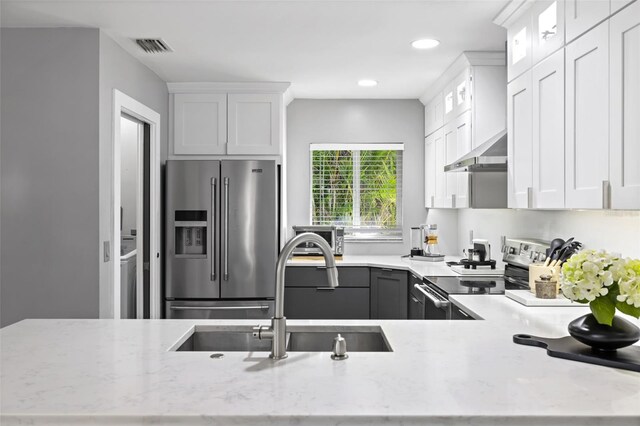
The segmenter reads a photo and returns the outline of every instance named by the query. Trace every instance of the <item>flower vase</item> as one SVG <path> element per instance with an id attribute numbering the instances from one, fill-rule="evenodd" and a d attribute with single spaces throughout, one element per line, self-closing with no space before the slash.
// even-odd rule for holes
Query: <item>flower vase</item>
<path id="1" fill-rule="evenodd" d="M 635 325 L 625 319 L 614 315 L 611 326 L 598 323 L 594 315 L 590 313 L 573 320 L 569 325 L 568 330 L 570 335 L 580 342 L 589 346 L 596 351 L 613 351 L 631 345 L 640 340 L 640 329 Z"/>

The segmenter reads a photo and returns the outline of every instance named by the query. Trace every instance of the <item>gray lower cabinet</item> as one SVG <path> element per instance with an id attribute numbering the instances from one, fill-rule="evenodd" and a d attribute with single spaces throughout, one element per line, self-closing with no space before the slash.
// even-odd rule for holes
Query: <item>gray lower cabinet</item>
<path id="1" fill-rule="evenodd" d="M 384 268 L 371 268 L 370 276 L 371 296 L 371 319 L 407 319 L 408 301 L 408 276 L 406 271 L 401 271 Z"/>
<path id="2" fill-rule="evenodd" d="M 303 288 L 290 287 L 285 289 L 285 316 L 290 319 L 369 319 L 369 288 L 357 287 L 346 287 L 333 289 L 313 288 L 309 287 Z"/>
<path id="3" fill-rule="evenodd" d="M 369 278 L 369 269 L 365 267 L 338 267 L 339 287 L 333 289 L 328 287 L 326 271 L 325 267 L 301 267 L 291 266 L 286 269 L 285 282 L 285 316 L 290 319 L 369 319 L 369 303 L 370 299 Z"/>

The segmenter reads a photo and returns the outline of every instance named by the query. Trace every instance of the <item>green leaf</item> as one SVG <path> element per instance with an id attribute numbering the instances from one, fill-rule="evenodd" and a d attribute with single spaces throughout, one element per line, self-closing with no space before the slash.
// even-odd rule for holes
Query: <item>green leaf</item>
<path id="1" fill-rule="evenodd" d="M 616 305 L 610 298 L 606 297 L 599 297 L 594 300 L 589 304 L 590 308 L 598 323 L 607 325 L 611 326 L 613 318 L 615 314 Z"/>
<path id="2" fill-rule="evenodd" d="M 638 308 L 637 308 L 632 305 L 628 304 L 625 302 L 621 302 L 617 301 L 615 307 L 621 312 L 636 318 L 640 318 L 640 307 Z"/>

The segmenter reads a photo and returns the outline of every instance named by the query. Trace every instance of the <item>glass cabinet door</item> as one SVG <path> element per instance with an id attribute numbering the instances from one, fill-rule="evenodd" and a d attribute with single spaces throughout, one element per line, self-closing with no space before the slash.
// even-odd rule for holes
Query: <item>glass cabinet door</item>
<path id="1" fill-rule="evenodd" d="M 533 59 L 534 65 L 563 46 L 564 42 L 564 23 L 565 5 L 564 1 L 558 0 L 556 1 L 540 1 L 533 4 L 531 12 L 533 23 L 534 36 L 533 43 Z"/>
<path id="2" fill-rule="evenodd" d="M 532 67 L 532 60 L 531 56 L 532 51 L 531 20 L 531 13 L 526 13 L 521 17 L 508 28 L 507 33 L 508 46 L 507 50 L 508 68 L 507 66 L 508 76 L 508 80 L 511 81 Z"/>

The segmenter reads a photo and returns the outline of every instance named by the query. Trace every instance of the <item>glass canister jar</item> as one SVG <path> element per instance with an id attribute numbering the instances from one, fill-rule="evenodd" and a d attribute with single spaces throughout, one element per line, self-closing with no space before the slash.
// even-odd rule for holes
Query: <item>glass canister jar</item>
<path id="1" fill-rule="evenodd" d="M 422 232 L 421 227 L 411 227 L 410 237 L 411 243 L 411 256 L 422 256 L 424 253 L 422 247 Z"/>
<path id="2" fill-rule="evenodd" d="M 424 249 L 426 255 L 439 255 L 438 236 L 437 224 L 429 224 L 424 227 Z"/>

